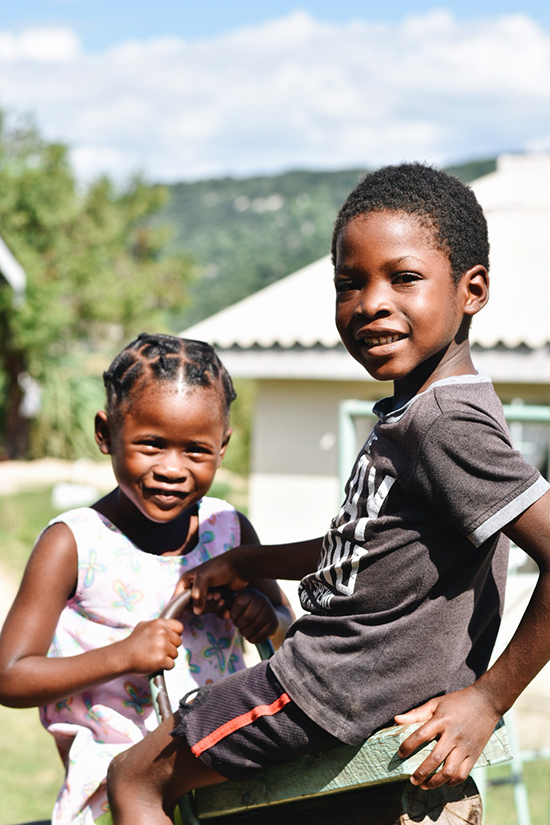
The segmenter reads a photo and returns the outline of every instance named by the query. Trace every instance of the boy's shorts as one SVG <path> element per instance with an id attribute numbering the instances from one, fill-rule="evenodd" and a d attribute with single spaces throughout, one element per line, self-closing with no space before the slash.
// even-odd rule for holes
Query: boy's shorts
<path id="1" fill-rule="evenodd" d="M 251 668 L 237 672 L 219 682 L 201 688 L 181 700 L 179 710 L 179 723 L 171 734 L 186 740 L 195 756 L 224 777 L 234 780 L 246 780 L 259 771 L 306 754 L 340 746 L 341 742 L 306 716 L 290 698 L 271 670 L 268 662 L 264 661 Z"/>

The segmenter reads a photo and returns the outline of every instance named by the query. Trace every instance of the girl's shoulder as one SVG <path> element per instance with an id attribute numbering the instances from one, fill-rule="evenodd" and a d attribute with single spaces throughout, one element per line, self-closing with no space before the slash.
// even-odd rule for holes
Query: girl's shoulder
<path id="1" fill-rule="evenodd" d="M 56 524 L 65 524 L 72 532 L 78 548 L 85 546 L 91 541 L 101 540 L 101 542 L 107 544 L 123 542 L 125 543 L 130 541 L 107 517 L 90 507 L 80 507 L 63 512 L 51 519 L 42 532 L 42 534 L 49 528 Z"/>
<path id="2" fill-rule="evenodd" d="M 205 496 L 199 503 L 198 513 L 199 519 L 199 544 L 206 540 L 211 541 L 214 537 L 225 546 L 235 546 L 240 543 L 241 532 L 240 517 L 238 512 L 233 505 L 226 501 L 215 497 Z"/>

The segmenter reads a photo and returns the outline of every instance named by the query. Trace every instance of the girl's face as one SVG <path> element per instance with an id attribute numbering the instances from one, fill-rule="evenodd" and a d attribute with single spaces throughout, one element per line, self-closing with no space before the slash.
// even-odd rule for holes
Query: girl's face
<path id="1" fill-rule="evenodd" d="M 219 392 L 214 388 L 195 387 L 180 389 L 152 383 L 140 389 L 115 425 L 111 426 L 105 413 L 99 413 L 99 425 L 96 429 L 96 435 L 101 451 L 111 455 L 113 469 L 119 485 L 120 505 L 131 513 L 132 505 L 151 521 L 162 524 L 173 521 L 208 492 L 226 449 L 231 431 L 226 428 Z"/>

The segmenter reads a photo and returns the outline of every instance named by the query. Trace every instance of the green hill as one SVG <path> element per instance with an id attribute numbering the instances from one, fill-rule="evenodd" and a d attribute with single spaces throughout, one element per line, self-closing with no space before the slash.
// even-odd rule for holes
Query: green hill
<path id="1" fill-rule="evenodd" d="M 155 222 L 171 225 L 173 232 L 172 249 L 187 252 L 198 265 L 198 276 L 190 291 L 190 304 L 185 313 L 173 319 L 173 330 L 179 331 L 323 256 L 328 253 L 335 214 L 349 191 L 367 171 L 354 169 L 334 172 L 292 171 L 278 175 L 243 179 L 225 178 L 172 185 L 170 203 Z M 482 160 L 447 168 L 451 172 L 467 182 L 495 169 L 495 160 Z"/>

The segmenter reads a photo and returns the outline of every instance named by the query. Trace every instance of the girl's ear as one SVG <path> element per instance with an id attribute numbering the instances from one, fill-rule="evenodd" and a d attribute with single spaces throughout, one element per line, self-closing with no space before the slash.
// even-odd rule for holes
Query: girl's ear
<path id="1" fill-rule="evenodd" d="M 233 431 L 232 428 L 228 428 L 225 432 L 220 452 L 219 461 L 219 467 L 224 456 L 231 436 Z"/>
<path id="2" fill-rule="evenodd" d="M 107 414 L 105 411 L 99 411 L 95 417 L 95 439 L 101 452 L 106 455 L 109 455 L 111 451 L 111 435 L 109 422 Z"/>
<path id="3" fill-rule="evenodd" d="M 487 303 L 489 299 L 489 285 L 490 281 L 487 269 L 481 265 L 477 265 L 468 270 L 462 277 L 458 287 L 465 290 L 465 295 L 464 314 L 470 316 L 477 314 Z"/>

